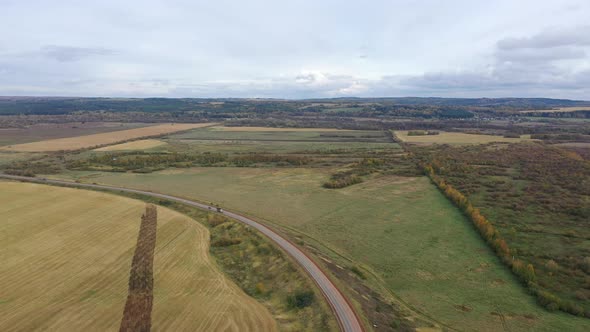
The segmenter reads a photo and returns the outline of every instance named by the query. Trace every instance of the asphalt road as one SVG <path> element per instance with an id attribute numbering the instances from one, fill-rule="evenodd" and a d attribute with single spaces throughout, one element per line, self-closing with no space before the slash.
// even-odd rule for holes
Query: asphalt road
<path id="1" fill-rule="evenodd" d="M 274 242 L 285 251 L 307 272 L 321 290 L 324 296 L 330 305 L 336 317 L 342 331 L 351 332 L 357 332 L 364 331 L 359 319 L 352 308 L 349 302 L 326 275 L 319 266 L 312 261 L 306 254 L 293 244 L 269 228 L 253 220 L 232 212 L 227 211 L 223 211 L 222 214 L 246 224 L 258 230 Z M 215 207 L 189 200 L 169 195 L 120 187 L 104 185 L 78 183 L 66 181 L 16 176 L 0 174 L 0 178 L 31 182 L 72 186 L 73 187 L 105 189 L 139 194 L 176 201 L 191 206 L 206 210 L 215 210 Z"/>

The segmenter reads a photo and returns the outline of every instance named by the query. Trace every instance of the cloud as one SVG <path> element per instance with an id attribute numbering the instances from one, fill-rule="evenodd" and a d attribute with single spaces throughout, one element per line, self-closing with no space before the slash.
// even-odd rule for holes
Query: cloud
<path id="1" fill-rule="evenodd" d="M 467 94 L 478 93 L 482 96 L 512 96 L 538 94 L 538 96 L 564 97 L 587 99 L 590 91 L 589 80 L 590 69 L 583 63 L 589 63 L 587 50 L 590 45 L 590 26 L 581 26 L 577 28 L 546 30 L 528 37 L 520 38 L 505 38 L 496 42 L 489 65 L 479 68 L 449 71 L 427 72 L 421 75 L 413 75 L 402 77 L 388 77 L 403 90 L 411 90 L 442 95 Z"/>
<path id="2" fill-rule="evenodd" d="M 523 63 L 564 61 L 573 60 L 583 60 L 587 58 L 587 50 L 590 45 L 590 27 L 589 25 L 566 28 L 560 28 L 546 29 L 529 37 L 514 37 L 501 39 L 496 44 L 495 58 L 497 62 L 519 62 Z"/>
<path id="3" fill-rule="evenodd" d="M 590 46 L 590 25 L 587 26 L 579 26 L 565 29 L 563 28 L 558 28 L 548 29 L 541 32 L 530 37 L 518 38 L 506 38 L 497 42 L 497 47 L 501 50 L 508 50 L 528 48 L 535 49 L 551 48 L 565 46 Z"/>
<path id="4" fill-rule="evenodd" d="M 77 47 L 65 46 L 49 45 L 42 47 L 39 51 L 39 53 L 48 58 L 56 60 L 62 62 L 73 62 L 78 61 L 84 58 L 96 56 L 106 56 L 116 54 L 113 50 L 102 48 L 91 48 Z"/>
<path id="5" fill-rule="evenodd" d="M 255 0 L 244 2 L 221 0 L 213 2 L 173 0 L 167 2 L 130 0 L 126 1 L 107 0 L 82 4 L 67 0 L 43 1 L 10 1 L 0 12 L 0 19 L 11 33 L 0 35 L 0 94 L 40 94 L 42 90 L 54 95 L 98 96 L 243 97 L 307 98 L 311 97 L 432 95 L 445 96 L 479 96 L 532 95 L 589 99 L 587 74 L 590 69 L 590 26 L 588 22 L 589 0 L 544 1 L 526 0 L 519 1 L 507 0 L 484 4 L 467 0 L 429 1 L 376 0 L 369 3 L 303 0 L 283 3 Z M 551 21 L 530 18 L 551 17 Z"/>
<path id="6" fill-rule="evenodd" d="M 507 49 L 498 49 L 495 55 L 498 61 L 526 62 L 535 61 L 533 62 L 544 61 L 566 60 L 583 59 L 587 56 L 585 49 L 570 47 L 555 47 L 553 48 L 536 49 L 526 48 L 520 48 L 505 50 Z"/>

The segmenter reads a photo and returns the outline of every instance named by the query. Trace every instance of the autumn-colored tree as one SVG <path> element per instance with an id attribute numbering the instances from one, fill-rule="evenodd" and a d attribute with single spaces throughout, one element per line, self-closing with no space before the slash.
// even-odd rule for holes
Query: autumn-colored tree
<path id="1" fill-rule="evenodd" d="M 536 277 L 534 268 L 532 264 L 528 264 L 526 268 L 526 277 L 527 281 L 535 281 Z"/>
<path id="2" fill-rule="evenodd" d="M 497 239 L 494 241 L 494 245 L 497 253 L 502 257 L 506 257 L 510 255 L 510 251 L 504 239 Z"/>

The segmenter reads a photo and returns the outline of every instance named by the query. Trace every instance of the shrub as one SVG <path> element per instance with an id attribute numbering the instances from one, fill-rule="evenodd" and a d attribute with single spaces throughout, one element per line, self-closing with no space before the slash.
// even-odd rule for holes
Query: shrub
<path id="1" fill-rule="evenodd" d="M 226 218 L 221 215 L 217 214 L 211 214 L 211 213 L 207 215 L 207 220 L 211 227 L 215 227 L 229 220 Z"/>
<path id="2" fill-rule="evenodd" d="M 536 294 L 538 303 L 550 311 L 554 311 L 560 309 L 560 300 L 558 297 L 547 291 L 541 290 L 536 290 Z"/>
<path id="3" fill-rule="evenodd" d="M 314 299 L 314 295 L 313 291 L 305 290 L 306 291 L 300 290 L 295 292 L 295 294 L 287 296 L 287 303 L 290 308 L 295 309 L 301 309 L 309 306 L 313 303 Z"/>
<path id="4" fill-rule="evenodd" d="M 578 289 L 574 294 L 577 299 L 583 301 L 590 299 L 590 291 L 589 291 L 582 289 Z"/>
<path id="5" fill-rule="evenodd" d="M 239 244 L 241 243 L 241 239 L 237 238 L 236 238 L 223 237 L 215 241 L 211 244 L 211 246 L 216 247 L 226 247 Z"/>
<path id="6" fill-rule="evenodd" d="M 255 287 L 256 293 L 259 294 L 263 295 L 267 293 L 268 291 L 266 287 L 263 282 L 258 282 Z"/>
<path id="7" fill-rule="evenodd" d="M 329 189 L 337 189 L 342 188 L 356 184 L 361 183 L 363 179 L 356 175 L 349 175 L 338 179 L 332 179 L 327 182 L 323 183 L 323 187 Z"/>
<path id="8" fill-rule="evenodd" d="M 364 280 L 366 279 L 366 277 L 364 273 L 356 266 L 353 266 L 349 269 L 360 278 Z"/>
<path id="9" fill-rule="evenodd" d="M 550 259 L 550 261 L 549 259 L 545 265 L 545 266 L 548 270 L 552 272 L 556 272 L 559 268 L 559 266 L 554 260 Z"/>

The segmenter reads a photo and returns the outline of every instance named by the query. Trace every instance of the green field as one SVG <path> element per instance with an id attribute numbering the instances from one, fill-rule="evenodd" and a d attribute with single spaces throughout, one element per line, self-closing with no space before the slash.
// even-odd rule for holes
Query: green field
<path id="1" fill-rule="evenodd" d="M 352 142 L 324 142 L 302 141 L 259 141 L 237 140 L 180 140 L 164 139 L 169 145 L 165 150 L 172 151 L 179 151 L 233 153 L 311 153 L 322 152 L 329 153 L 335 150 L 345 151 L 360 150 L 368 151 L 370 150 L 388 148 L 399 148 L 399 145 L 392 143 L 374 143 Z"/>
<path id="2" fill-rule="evenodd" d="M 491 252 L 465 219 L 424 177 L 414 178 L 387 176 L 376 177 L 359 184 L 339 190 L 324 189 L 319 185 L 327 179 L 333 170 L 329 168 L 226 168 L 205 168 L 173 169 L 147 174 L 84 172 L 68 172 L 58 177 L 152 190 L 214 203 L 282 226 L 303 237 L 306 243 L 317 246 L 338 262 L 344 262 L 334 251 L 350 258 L 377 275 L 384 286 L 413 307 L 442 322 L 462 330 L 499 330 L 503 327 L 512 331 L 536 330 L 540 331 L 571 330 L 584 331 L 590 329 L 590 320 L 575 317 L 560 313 L 550 313 L 541 308 Z"/>
<path id="3" fill-rule="evenodd" d="M 441 132 L 436 135 L 417 135 L 415 136 L 409 135 L 410 131 L 395 131 L 395 135 L 402 141 L 407 143 L 428 145 L 433 144 L 447 144 L 456 145 L 479 144 L 483 144 L 493 142 L 515 143 L 523 141 L 531 141 L 529 135 L 524 135 L 519 138 L 508 138 L 496 135 L 471 134 L 456 132 Z"/>
<path id="4" fill-rule="evenodd" d="M 254 130 L 236 131 L 231 127 L 224 130 L 223 127 L 211 127 L 168 136 L 169 138 L 177 140 L 187 140 L 191 139 L 202 140 L 246 140 L 269 141 L 340 141 L 375 142 L 390 142 L 383 132 L 375 131 L 345 130 L 329 130 L 322 131 L 321 129 L 313 130 L 301 130 L 293 129 L 293 132 L 283 128 L 279 131 L 274 128 L 267 128 L 263 129 L 257 128 Z"/>

